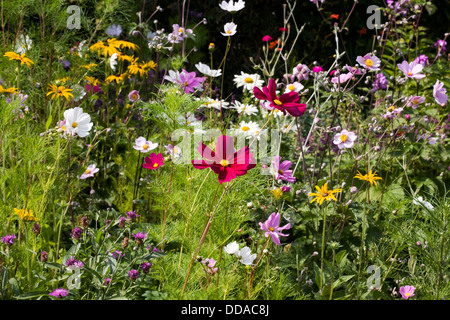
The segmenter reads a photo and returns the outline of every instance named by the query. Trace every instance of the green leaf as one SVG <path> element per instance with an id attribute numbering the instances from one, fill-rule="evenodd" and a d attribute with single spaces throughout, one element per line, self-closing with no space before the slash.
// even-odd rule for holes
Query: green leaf
<path id="1" fill-rule="evenodd" d="M 52 115 L 49 115 L 49 117 L 46 122 L 45 127 L 46 130 L 48 130 L 52 122 Z"/>
<path id="2" fill-rule="evenodd" d="M 43 296 L 48 295 L 48 292 L 44 291 L 33 291 L 25 293 L 24 293 L 13 297 L 20 300 L 28 300 L 33 298 L 37 298 Z"/>

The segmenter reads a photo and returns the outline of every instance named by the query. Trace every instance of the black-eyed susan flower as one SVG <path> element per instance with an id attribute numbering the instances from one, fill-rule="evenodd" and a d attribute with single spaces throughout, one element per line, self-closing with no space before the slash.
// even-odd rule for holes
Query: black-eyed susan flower
<path id="1" fill-rule="evenodd" d="M 353 178 L 361 179 L 359 180 L 367 181 L 369 182 L 372 187 L 374 183 L 377 188 L 377 184 L 376 180 L 382 180 L 382 178 L 381 177 L 377 177 L 375 171 L 373 174 L 371 169 L 368 174 L 364 175 L 362 175 L 358 170 L 358 174 Z"/>
<path id="2" fill-rule="evenodd" d="M 67 101 L 69 101 L 71 96 L 73 98 L 74 96 L 70 93 L 72 90 L 73 89 L 69 89 L 63 86 L 57 86 L 54 84 L 49 84 L 49 88 L 50 90 L 47 94 L 47 96 L 51 95 L 51 99 L 62 97 L 66 98 Z"/>
<path id="3" fill-rule="evenodd" d="M 20 209 L 14 208 L 14 210 L 15 214 L 19 216 L 22 221 L 36 221 L 39 220 L 35 217 L 34 216 L 32 211 L 30 210 L 24 209 Z"/>
<path id="4" fill-rule="evenodd" d="M 130 74 L 134 75 L 138 75 L 141 77 L 146 77 L 151 69 L 154 70 L 156 69 L 156 65 L 157 65 L 155 62 L 151 61 L 144 63 L 137 63 L 137 59 L 135 60 L 134 60 L 132 64 L 128 66 L 128 70 Z"/>
<path id="5" fill-rule="evenodd" d="M 322 187 L 316 186 L 315 187 L 318 192 L 316 193 L 309 193 L 308 196 L 312 196 L 316 197 L 314 198 L 309 202 L 311 203 L 315 201 L 317 201 L 321 206 L 324 200 L 332 201 L 330 200 L 337 201 L 336 197 L 333 195 L 336 193 L 342 192 L 342 189 L 338 188 L 339 189 L 329 190 L 326 182 Z"/>
<path id="6" fill-rule="evenodd" d="M 107 39 L 107 41 L 100 41 L 91 46 L 90 49 L 92 51 L 96 51 L 100 54 L 106 57 L 111 55 L 115 53 L 119 53 L 120 51 L 119 49 L 127 48 L 135 51 L 139 49 L 139 47 L 133 43 L 126 41 L 122 40 L 118 40 L 115 38 L 111 38 L 113 39 Z"/>
<path id="7" fill-rule="evenodd" d="M 81 67 L 86 69 L 89 70 L 90 70 L 98 66 L 98 64 L 94 63 L 89 63 L 91 64 L 82 65 Z"/>
<path id="8" fill-rule="evenodd" d="M 124 75 L 111 75 L 109 76 L 105 79 L 106 84 L 107 83 L 110 83 L 114 81 L 118 84 L 122 82 L 123 82 L 124 78 Z"/>
<path id="9" fill-rule="evenodd" d="M 21 65 L 26 64 L 30 69 L 31 67 L 31 65 L 35 63 L 30 59 L 26 57 L 25 58 L 25 53 L 24 53 L 20 55 L 14 52 L 7 52 L 3 55 L 9 58 L 9 60 L 14 60 L 19 61 Z"/>
<path id="10" fill-rule="evenodd" d="M 18 89 L 13 87 L 8 88 L 4 88 L 4 87 L 0 85 L 0 93 L 14 94 L 18 94 Z"/>

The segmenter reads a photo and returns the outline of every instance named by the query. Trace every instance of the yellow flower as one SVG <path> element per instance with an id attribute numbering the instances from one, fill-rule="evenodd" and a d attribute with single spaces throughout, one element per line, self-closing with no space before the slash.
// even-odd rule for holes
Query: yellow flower
<path id="1" fill-rule="evenodd" d="M 151 61 L 144 63 L 138 64 L 136 58 L 130 66 L 128 66 L 128 70 L 131 74 L 135 75 L 139 74 L 139 76 L 143 77 L 147 77 L 148 71 L 151 69 L 155 70 L 157 64 L 155 62 Z"/>
<path id="2" fill-rule="evenodd" d="M 98 66 L 98 65 L 94 63 L 89 63 L 91 64 L 83 65 L 81 67 L 86 69 L 89 70 L 90 70 Z"/>
<path id="3" fill-rule="evenodd" d="M 124 80 L 124 76 L 122 75 L 112 75 L 108 76 L 105 80 L 106 83 L 110 83 L 114 81 L 118 84 Z"/>
<path id="4" fill-rule="evenodd" d="M 20 218 L 21 220 L 26 221 L 37 221 L 39 220 L 35 217 L 34 216 L 31 210 L 24 209 L 20 209 L 14 208 L 15 214 L 17 214 Z"/>
<path id="5" fill-rule="evenodd" d="M 86 76 L 85 79 L 88 85 L 95 86 L 101 83 L 100 82 L 100 81 L 94 77 L 88 76 Z"/>
<path id="6" fill-rule="evenodd" d="M 71 96 L 73 98 L 74 96 L 69 92 L 73 90 L 72 89 L 68 89 L 63 86 L 57 86 L 54 84 L 49 84 L 49 88 L 50 90 L 47 94 L 47 96 L 52 95 L 51 98 L 51 99 L 62 97 L 66 98 L 67 101 L 69 101 Z"/>
<path id="7" fill-rule="evenodd" d="M 70 81 L 70 76 L 66 77 L 64 77 L 60 79 L 55 80 L 55 82 L 60 83 L 66 83 L 69 79 Z"/>
<path id="8" fill-rule="evenodd" d="M 127 48 L 135 51 L 139 49 L 139 47 L 133 43 L 126 41 L 122 40 L 118 40 L 115 38 L 111 38 L 113 39 L 107 39 L 106 43 L 105 41 L 100 41 L 91 46 L 90 49 L 92 51 L 96 51 L 100 54 L 104 55 L 106 58 L 106 56 L 110 56 L 115 53 L 120 53 L 119 49 Z"/>
<path id="9" fill-rule="evenodd" d="M 340 188 L 332 190 L 328 190 L 327 183 L 325 183 L 322 187 L 316 186 L 315 187 L 318 192 L 319 193 L 309 193 L 308 196 L 312 196 L 316 197 L 314 198 L 309 202 L 311 203 L 315 201 L 316 201 L 321 205 L 325 199 L 326 200 L 330 201 L 332 200 L 337 201 L 337 200 L 334 195 L 334 193 L 338 193 L 343 191 Z"/>
<path id="10" fill-rule="evenodd" d="M 134 56 L 130 56 L 125 54 L 121 52 L 119 52 L 117 58 L 118 56 L 118 60 L 122 62 L 124 61 L 133 62 L 134 60 Z"/>
<path id="11" fill-rule="evenodd" d="M 18 54 L 14 52 L 7 52 L 3 55 L 10 58 L 10 60 L 14 60 L 19 61 L 22 66 L 24 63 L 30 68 L 33 63 L 34 65 L 34 62 L 30 59 L 25 57 L 25 53 L 24 53 L 21 55 Z"/>
<path id="12" fill-rule="evenodd" d="M 372 170 L 370 170 L 368 174 L 367 174 L 363 176 L 358 170 L 358 173 L 354 178 L 360 179 L 361 180 L 370 182 L 370 184 L 372 187 L 374 183 L 377 188 L 377 184 L 376 180 L 382 180 L 382 178 L 380 177 L 376 177 L 376 172 L 372 173 Z"/>
<path id="13" fill-rule="evenodd" d="M 12 87 L 8 88 L 3 88 L 0 84 L 0 93 L 7 93 L 18 94 L 17 88 Z"/>
<path id="14" fill-rule="evenodd" d="M 283 193 L 281 189 L 278 187 L 274 189 L 273 189 L 270 191 L 274 196 L 276 200 L 278 200 L 282 197 Z"/>

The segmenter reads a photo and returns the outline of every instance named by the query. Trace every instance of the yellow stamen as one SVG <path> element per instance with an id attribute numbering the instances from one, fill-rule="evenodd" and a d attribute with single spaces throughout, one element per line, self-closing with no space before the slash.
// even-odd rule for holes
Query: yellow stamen
<path id="1" fill-rule="evenodd" d="M 225 159 L 224 159 L 220 161 L 220 165 L 224 167 L 227 167 L 229 165 L 229 161 Z"/>
<path id="2" fill-rule="evenodd" d="M 88 169 L 87 169 L 85 172 L 85 174 L 88 174 L 92 171 Z"/>
<path id="3" fill-rule="evenodd" d="M 240 129 L 243 131 L 247 131 L 251 129 L 247 126 L 245 126 Z"/>
<path id="4" fill-rule="evenodd" d="M 73 122 L 72 125 L 73 128 L 76 128 L 77 127 L 77 123 L 75 122 Z"/>
<path id="5" fill-rule="evenodd" d="M 284 171 L 280 169 L 279 171 L 278 169 L 278 172 L 281 176 L 284 172 Z"/>
<path id="6" fill-rule="evenodd" d="M 373 66 L 374 63 L 373 60 L 369 59 L 366 59 L 365 62 L 366 66 L 370 67 Z"/>
<path id="7" fill-rule="evenodd" d="M 295 90 L 295 86 L 291 84 L 291 85 L 288 86 L 288 88 L 290 91 L 294 91 Z"/>
<path id="8" fill-rule="evenodd" d="M 149 146 L 148 144 L 144 144 L 143 147 L 144 150 L 147 150 Z"/>
<path id="9" fill-rule="evenodd" d="M 156 168 L 160 165 L 158 163 L 154 163 L 153 166 L 155 168 Z"/>
<path id="10" fill-rule="evenodd" d="M 274 228 L 272 227 L 267 228 L 270 230 L 268 231 L 274 231 Z"/>
<path id="11" fill-rule="evenodd" d="M 248 77 L 247 76 L 244 80 L 244 82 L 249 83 L 253 83 L 254 82 L 252 78 Z"/>
<path id="12" fill-rule="evenodd" d="M 340 138 L 342 142 L 346 142 L 348 138 L 347 135 L 343 134 L 341 134 Z"/>
<path id="13" fill-rule="evenodd" d="M 276 99 L 275 98 L 273 102 L 277 105 L 282 105 L 282 102 L 280 100 Z"/>

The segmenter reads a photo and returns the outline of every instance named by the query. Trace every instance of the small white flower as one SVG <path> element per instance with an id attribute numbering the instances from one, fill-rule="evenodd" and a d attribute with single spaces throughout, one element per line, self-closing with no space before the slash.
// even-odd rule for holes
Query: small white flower
<path id="1" fill-rule="evenodd" d="M 218 109 L 216 110 L 224 109 L 228 109 L 229 107 L 229 102 L 227 102 L 223 100 L 217 100 L 206 97 L 207 98 L 197 99 L 203 101 L 202 106 L 202 107 L 213 108 Z"/>
<path id="2" fill-rule="evenodd" d="M 16 43 L 15 52 L 21 55 L 21 54 L 25 53 L 29 50 L 31 49 L 33 41 L 31 39 L 28 35 L 21 35 Z"/>
<path id="3" fill-rule="evenodd" d="M 301 83 L 297 82 L 293 82 L 293 83 L 286 85 L 286 87 L 284 93 L 288 93 L 293 91 L 294 92 L 300 92 L 304 87 Z"/>
<path id="4" fill-rule="evenodd" d="M 231 255 L 234 254 L 237 256 L 238 256 L 239 252 L 239 244 L 235 241 L 230 243 L 223 248 L 225 252 Z"/>
<path id="5" fill-rule="evenodd" d="M 345 129 L 341 131 L 341 133 L 336 134 L 334 137 L 333 143 L 339 147 L 339 149 L 350 148 L 352 148 L 357 138 L 356 134 L 352 132 L 350 132 Z"/>
<path id="6" fill-rule="evenodd" d="M 85 179 L 89 177 L 93 177 L 95 173 L 96 173 L 100 170 L 99 169 L 95 167 L 97 166 L 94 164 L 91 165 L 90 164 L 80 177 L 80 179 Z"/>
<path id="7" fill-rule="evenodd" d="M 264 81 L 260 78 L 259 74 L 251 74 L 245 73 L 241 70 L 241 75 L 235 75 L 233 80 L 235 83 L 237 88 L 242 87 L 243 87 L 244 92 L 246 90 L 253 92 L 253 89 L 255 86 L 260 88 L 264 85 Z"/>
<path id="8" fill-rule="evenodd" d="M 434 207 L 430 203 L 426 201 L 420 196 L 421 197 L 415 198 L 413 200 L 413 204 L 420 206 L 423 206 L 427 208 L 428 210 L 433 211 L 434 209 Z"/>
<path id="9" fill-rule="evenodd" d="M 88 135 L 90 130 L 92 129 L 93 123 L 91 122 L 91 118 L 89 114 L 83 113 L 83 109 L 80 107 L 76 107 L 66 110 L 64 113 L 65 126 L 68 134 L 69 133 L 73 135 L 77 135 L 80 137 L 84 137 Z"/>
<path id="10" fill-rule="evenodd" d="M 200 62 L 194 66 L 203 74 L 210 77 L 217 77 L 222 75 L 221 69 L 217 69 L 219 70 L 212 69 L 207 65 Z"/>
<path id="11" fill-rule="evenodd" d="M 110 58 L 110 66 L 113 71 L 116 71 L 116 66 L 118 62 L 117 60 L 118 56 L 118 53 L 113 53 Z"/>
<path id="12" fill-rule="evenodd" d="M 240 260 L 238 261 L 245 265 L 252 265 L 254 260 L 255 260 L 257 256 L 256 252 L 255 254 L 251 254 L 251 249 L 248 247 L 244 247 L 236 254 Z"/>
<path id="13" fill-rule="evenodd" d="M 245 2 L 242 0 L 238 0 L 235 4 L 233 0 L 228 1 L 230 2 L 222 1 L 219 5 L 219 7 L 223 10 L 230 12 L 236 12 L 244 8 L 245 6 Z"/>
<path id="14" fill-rule="evenodd" d="M 222 35 L 227 36 L 234 36 L 232 35 L 236 34 L 237 26 L 235 23 L 231 22 L 224 24 L 224 29 L 225 33 L 221 32 Z"/>
<path id="15" fill-rule="evenodd" d="M 236 133 L 238 134 L 242 134 L 245 136 L 254 136 L 258 133 L 259 135 L 260 131 L 260 128 L 257 122 L 251 121 L 247 122 L 243 121 L 239 123 L 239 127 L 236 129 Z"/>
<path id="16" fill-rule="evenodd" d="M 158 143 L 152 143 L 151 141 L 147 141 L 143 136 L 139 137 L 135 140 L 135 144 L 133 147 L 134 149 L 139 151 L 143 153 L 145 153 L 155 149 L 158 145 Z"/>
<path id="17" fill-rule="evenodd" d="M 235 101 L 233 104 L 233 108 L 236 109 L 239 114 L 250 115 L 255 115 L 258 113 L 258 109 L 256 106 L 249 104 L 244 104 L 238 101 Z"/>

